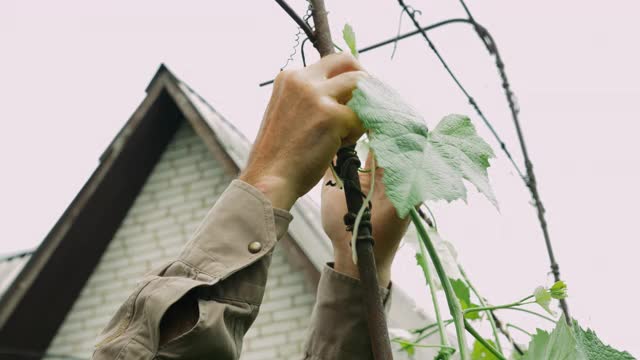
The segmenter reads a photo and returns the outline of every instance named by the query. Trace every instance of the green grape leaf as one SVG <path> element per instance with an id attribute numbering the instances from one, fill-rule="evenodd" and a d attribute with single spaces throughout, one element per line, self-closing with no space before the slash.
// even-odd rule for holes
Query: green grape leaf
<path id="1" fill-rule="evenodd" d="M 450 279 L 450 282 L 453 288 L 454 292 L 460 303 L 463 311 L 472 308 L 479 307 L 479 305 L 472 303 L 470 299 L 470 289 L 464 281 L 460 279 Z M 477 311 L 475 312 L 471 312 L 464 315 L 465 318 L 471 320 L 477 320 L 481 319 L 481 313 Z"/>
<path id="2" fill-rule="evenodd" d="M 451 284 L 453 288 L 454 292 L 459 300 L 464 303 L 469 304 L 470 302 L 470 291 L 468 287 L 463 280 L 459 279 L 450 279 Z"/>
<path id="3" fill-rule="evenodd" d="M 395 207 L 400 217 L 404 218 L 414 206 L 426 200 L 440 200 L 453 201 L 459 199 L 466 200 L 466 189 L 463 179 L 471 183 L 497 207 L 497 203 L 488 179 L 489 158 L 494 157 L 494 153 L 488 144 L 478 136 L 469 118 L 461 115 L 450 115 L 445 117 L 433 130 L 429 131 L 422 118 L 413 108 L 406 104 L 396 92 L 380 81 L 372 77 L 367 77 L 359 82 L 347 105 L 355 112 L 369 131 L 370 145 L 376 155 L 379 166 L 385 169 L 383 179 L 387 195 Z"/>
<path id="4" fill-rule="evenodd" d="M 417 263 L 421 268 L 424 268 L 428 266 L 428 264 L 424 256 L 420 253 L 416 253 L 415 256 Z"/>
<path id="5" fill-rule="evenodd" d="M 498 358 L 492 353 L 481 343 L 476 340 L 474 343 L 473 348 L 471 355 L 471 360 L 498 360 Z M 496 347 L 495 343 L 491 340 L 485 339 L 490 345 Z"/>
<path id="6" fill-rule="evenodd" d="M 558 321 L 555 328 L 550 334 L 545 331 L 538 329 L 536 333 L 532 338 L 527 353 L 523 356 L 522 360 L 555 360 L 559 359 L 574 360 L 634 360 L 635 358 L 627 352 L 618 351 L 607 345 L 603 344 L 593 331 L 589 330 L 583 330 L 575 320 L 571 327 L 567 324 L 563 315 Z"/>
<path id="7" fill-rule="evenodd" d="M 555 360 L 559 359 L 574 360 L 579 360 L 583 358 L 578 357 L 576 342 L 571 329 L 567 324 L 563 317 L 556 322 L 556 326 L 550 334 L 539 329 L 530 342 L 527 353 L 524 358 L 526 360 Z"/>
<path id="8" fill-rule="evenodd" d="M 583 330 L 574 320 L 574 325 L 573 327 L 576 339 L 581 353 L 585 359 L 592 360 L 632 360 L 636 359 L 632 355 L 625 351 L 619 351 L 603 343 L 591 329 Z"/>
<path id="9" fill-rule="evenodd" d="M 549 342 L 550 334 L 547 332 L 537 328 L 537 332 L 533 336 L 528 348 L 527 352 L 523 355 L 522 359 L 526 360 L 545 359 L 545 353 Z"/>
<path id="10" fill-rule="evenodd" d="M 356 37 L 355 33 L 352 28 L 347 22 L 344 26 L 343 31 L 343 38 L 350 50 L 354 57 L 358 58 L 358 51 L 356 45 Z"/>

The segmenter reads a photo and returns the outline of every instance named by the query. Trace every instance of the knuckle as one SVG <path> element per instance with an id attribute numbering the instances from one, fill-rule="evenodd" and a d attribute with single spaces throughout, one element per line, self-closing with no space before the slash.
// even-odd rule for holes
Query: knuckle
<path id="1" fill-rule="evenodd" d="M 331 117 L 332 110 L 332 106 L 331 101 L 327 96 L 315 96 L 313 99 L 313 106 L 314 110 L 319 116 L 320 122 L 326 121 L 326 119 Z"/>
<path id="2" fill-rule="evenodd" d="M 369 75 L 366 71 L 362 70 L 356 70 L 358 71 L 354 71 L 354 76 L 355 76 L 359 79 L 361 79 L 369 76 Z"/>
<path id="3" fill-rule="evenodd" d="M 286 82 L 288 77 L 290 77 L 291 73 L 294 70 L 284 70 L 279 72 L 274 81 L 275 84 L 278 85 L 284 82 Z"/>
<path id="4" fill-rule="evenodd" d="M 279 88 L 290 96 L 294 96 L 298 98 L 308 99 L 312 99 L 317 96 L 317 90 L 315 87 L 305 74 L 300 70 L 283 70 L 276 78 L 276 84 Z"/>
<path id="5" fill-rule="evenodd" d="M 354 85 L 357 85 L 358 82 L 368 76 L 368 75 L 365 71 L 361 70 L 357 70 L 355 71 L 349 72 L 349 76 Z"/>
<path id="6" fill-rule="evenodd" d="M 354 56 L 347 52 L 344 52 L 337 55 L 338 57 L 339 55 L 339 61 L 350 68 L 359 69 L 361 68 L 361 66 L 357 59 Z"/>
<path id="7" fill-rule="evenodd" d="M 304 81 L 303 75 L 297 70 L 282 70 L 276 78 L 276 82 L 277 82 L 283 86 L 288 87 L 296 87 L 302 85 Z"/>

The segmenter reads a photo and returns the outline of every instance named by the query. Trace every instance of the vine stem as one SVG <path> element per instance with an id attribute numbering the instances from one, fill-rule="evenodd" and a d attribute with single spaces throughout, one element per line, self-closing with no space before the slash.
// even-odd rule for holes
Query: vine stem
<path id="1" fill-rule="evenodd" d="M 487 307 L 487 303 L 474 286 L 469 279 L 467 275 L 462 266 L 458 263 L 458 268 L 461 274 L 471 290 L 478 299 L 482 307 Z M 499 337 L 496 324 L 494 319 L 490 310 L 487 310 L 486 314 L 490 324 L 497 348 L 500 353 L 504 353 Z"/>
<path id="2" fill-rule="evenodd" d="M 357 264 L 358 257 L 356 247 L 356 243 L 360 226 L 361 221 L 366 209 L 369 205 L 374 193 L 375 181 L 376 176 L 375 171 L 376 167 L 375 154 L 372 153 L 371 160 L 371 166 L 370 171 L 373 170 L 372 174 L 370 176 L 370 188 L 368 193 L 363 203 L 358 212 L 354 223 L 351 242 L 352 256 L 352 261 Z M 373 151 L 372 149 L 369 151 Z"/>
<path id="3" fill-rule="evenodd" d="M 471 325 L 466 319 L 463 319 L 465 328 L 472 336 L 488 350 L 495 356 L 500 360 L 506 360 L 506 358 L 497 350 L 482 337 Z"/>
<path id="4" fill-rule="evenodd" d="M 439 330 L 437 329 L 435 330 L 420 336 L 417 338 L 416 338 L 415 342 L 419 343 L 421 341 L 428 338 L 433 335 L 439 332 Z M 445 324 L 445 326 L 450 324 L 453 322 L 448 322 L 450 323 Z"/>
<path id="5" fill-rule="evenodd" d="M 549 321 L 555 324 L 556 322 L 557 321 L 547 316 L 534 311 L 522 308 L 512 307 L 513 308 L 508 308 L 506 309 L 512 310 L 519 311 L 531 314 L 539 317 Z"/>
<path id="6" fill-rule="evenodd" d="M 525 334 L 532 338 L 533 334 L 529 332 L 518 326 L 509 323 L 505 325 L 507 326 L 505 327 L 512 328 L 513 328 L 520 331 Z"/>
<path id="7" fill-rule="evenodd" d="M 410 213 L 411 218 L 416 228 L 419 236 L 427 250 L 444 290 L 450 313 L 453 318 L 456 331 L 458 346 L 461 360 L 468 360 L 467 347 L 464 328 L 464 320 L 461 308 L 448 277 L 441 262 L 434 245 L 428 235 L 415 208 L 411 208 Z"/>
<path id="8" fill-rule="evenodd" d="M 445 330 L 445 325 L 442 319 L 438 302 L 437 295 L 433 280 L 432 275 L 427 263 L 426 249 L 423 243 L 419 241 L 420 253 L 424 262 L 418 262 L 422 269 L 428 285 L 430 292 L 436 318 L 436 322 L 440 338 L 440 341 L 443 346 L 448 346 L 449 342 Z"/>
<path id="9" fill-rule="evenodd" d="M 482 311 L 488 311 L 502 309 L 509 309 L 514 308 L 518 306 L 530 304 L 535 303 L 535 301 L 533 302 L 516 302 L 508 304 L 493 306 L 479 307 L 469 308 L 465 310 L 464 311 L 465 314 L 470 313 Z"/>
<path id="10" fill-rule="evenodd" d="M 425 327 L 413 330 L 414 333 L 421 334 L 428 330 L 433 329 L 431 328 L 437 327 L 438 324 L 437 323 L 433 323 L 426 326 Z M 447 320 L 442 321 L 447 325 L 454 321 L 451 319 Z"/>

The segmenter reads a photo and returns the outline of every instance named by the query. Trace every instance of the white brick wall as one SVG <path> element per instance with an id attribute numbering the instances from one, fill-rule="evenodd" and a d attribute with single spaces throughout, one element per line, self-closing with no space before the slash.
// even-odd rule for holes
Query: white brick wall
<path id="1" fill-rule="evenodd" d="M 157 267 L 176 255 L 189 238 L 202 219 L 231 180 L 210 154 L 202 142 L 187 123 L 183 123 L 159 161 L 97 266 L 52 342 L 47 352 L 89 358 L 92 352 L 96 337 L 119 306 L 127 297 L 143 274 Z M 315 297 L 299 269 L 288 263 L 281 250 L 276 249 L 274 255 L 261 312 L 245 339 L 242 360 L 266 359 L 300 359 L 304 333 Z"/>

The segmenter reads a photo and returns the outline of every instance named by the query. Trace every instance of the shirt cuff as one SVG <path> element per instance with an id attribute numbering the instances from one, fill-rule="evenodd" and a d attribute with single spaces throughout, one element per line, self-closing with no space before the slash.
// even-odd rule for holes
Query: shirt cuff
<path id="1" fill-rule="evenodd" d="M 332 263 L 328 263 L 323 269 L 318 287 L 316 304 L 312 316 L 310 331 L 306 348 L 306 356 L 310 359 L 329 359 L 338 360 L 369 359 L 371 350 L 370 339 L 368 333 L 366 311 L 362 303 L 362 286 L 359 280 L 335 271 Z M 388 288 L 379 287 L 379 293 L 382 298 L 385 309 L 388 313 L 391 299 L 391 283 Z"/>
<path id="2" fill-rule="evenodd" d="M 293 217 L 288 211 L 274 208 L 264 194 L 252 186 L 240 180 L 233 180 L 227 189 L 221 196 L 200 224 L 190 242 L 181 253 L 179 260 L 194 268 L 198 272 L 196 276 L 203 276 L 221 280 L 250 265 L 272 251 L 278 240 L 284 236 Z"/>

